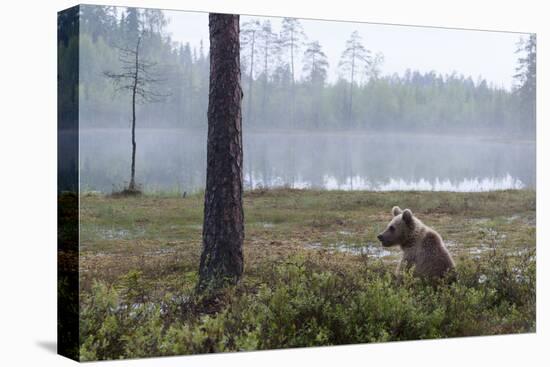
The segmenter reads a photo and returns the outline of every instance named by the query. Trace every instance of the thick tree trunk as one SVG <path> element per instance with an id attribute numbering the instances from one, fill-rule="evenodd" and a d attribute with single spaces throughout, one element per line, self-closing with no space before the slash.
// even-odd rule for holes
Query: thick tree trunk
<path id="1" fill-rule="evenodd" d="M 243 260 L 242 245 L 244 237 L 244 221 L 242 195 L 243 189 L 243 181 L 242 166 L 243 162 L 242 141 L 242 124 L 241 105 L 242 97 L 239 46 L 239 15 L 209 14 L 210 38 L 210 81 L 208 115 L 207 170 L 203 232 L 203 245 L 200 263 L 198 290 L 202 291 L 213 288 L 218 288 L 228 283 L 236 283 L 241 277 L 243 270 Z"/>

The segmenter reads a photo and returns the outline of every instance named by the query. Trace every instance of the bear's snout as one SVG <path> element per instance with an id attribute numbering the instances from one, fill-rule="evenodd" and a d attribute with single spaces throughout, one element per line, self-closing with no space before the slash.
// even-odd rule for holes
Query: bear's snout
<path id="1" fill-rule="evenodd" d="M 381 234 L 380 233 L 377 237 L 378 240 L 382 242 L 383 240 L 383 235 Z"/>

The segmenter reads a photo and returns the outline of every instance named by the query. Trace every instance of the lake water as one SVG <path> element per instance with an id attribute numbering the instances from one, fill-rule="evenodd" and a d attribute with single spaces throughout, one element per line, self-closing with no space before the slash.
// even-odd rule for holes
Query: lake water
<path id="1" fill-rule="evenodd" d="M 481 191 L 527 188 L 535 188 L 535 142 L 460 136 L 460 137 L 381 133 L 251 132 L 244 134 L 244 171 L 245 189 L 264 187 L 318 188 L 348 190 L 404 190 Z M 193 130 L 165 130 L 137 129 L 136 181 L 147 191 L 193 191 L 205 189 L 206 132 Z M 129 129 L 106 129 L 102 130 L 82 130 L 80 137 L 80 181 L 82 189 L 109 192 L 122 188 L 129 181 L 131 145 Z"/>

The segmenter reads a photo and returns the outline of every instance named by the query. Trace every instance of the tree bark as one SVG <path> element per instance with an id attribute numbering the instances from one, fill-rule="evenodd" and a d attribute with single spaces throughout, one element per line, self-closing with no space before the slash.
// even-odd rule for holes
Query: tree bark
<path id="1" fill-rule="evenodd" d="M 242 117 L 241 110 L 242 97 L 240 64 L 239 15 L 209 14 L 210 40 L 210 80 L 208 114 L 207 169 L 203 231 L 203 244 L 199 272 L 198 290 L 215 289 L 227 284 L 236 283 L 241 277 L 243 270 L 243 257 L 242 246 L 244 238 L 244 221 L 242 195 L 243 189 Z"/>

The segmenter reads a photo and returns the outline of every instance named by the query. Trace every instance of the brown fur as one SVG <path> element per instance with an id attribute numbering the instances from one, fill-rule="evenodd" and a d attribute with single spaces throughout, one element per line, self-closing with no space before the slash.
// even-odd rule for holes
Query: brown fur
<path id="1" fill-rule="evenodd" d="M 436 278 L 442 277 L 454 269 L 455 264 L 441 237 L 436 231 L 422 223 L 419 219 L 415 217 L 409 209 L 402 210 L 398 207 L 393 207 L 392 212 L 393 218 L 383 232 L 378 235 L 378 239 L 381 241 L 382 245 L 387 247 L 392 246 L 399 245 L 403 251 L 403 255 L 397 270 L 398 274 L 409 269 L 414 266 L 414 275 L 423 277 Z"/>

